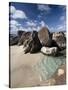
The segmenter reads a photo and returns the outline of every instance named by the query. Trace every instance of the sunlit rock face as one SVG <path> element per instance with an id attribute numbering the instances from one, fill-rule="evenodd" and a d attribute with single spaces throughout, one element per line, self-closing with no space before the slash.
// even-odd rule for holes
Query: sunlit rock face
<path id="1" fill-rule="evenodd" d="M 38 32 L 37 31 L 33 31 L 31 36 L 32 38 L 28 43 L 28 45 L 26 49 L 25 48 L 25 53 L 29 53 L 27 52 L 34 53 L 39 52 L 42 46 L 38 37 Z"/>
<path id="2" fill-rule="evenodd" d="M 47 27 L 45 27 L 41 28 L 38 32 L 38 36 L 40 41 L 43 46 L 45 46 L 50 47 L 52 43 L 52 40 L 51 35 Z"/>
<path id="3" fill-rule="evenodd" d="M 31 35 L 31 32 L 24 32 L 23 34 L 22 32 L 21 38 L 19 40 L 18 45 L 22 45 L 23 44 L 25 40 L 29 39 Z"/>
<path id="4" fill-rule="evenodd" d="M 59 49 L 62 49 L 66 48 L 66 38 L 64 32 L 54 32 L 52 36 L 52 38 L 55 42 L 56 40 L 57 45 L 61 48 Z"/>

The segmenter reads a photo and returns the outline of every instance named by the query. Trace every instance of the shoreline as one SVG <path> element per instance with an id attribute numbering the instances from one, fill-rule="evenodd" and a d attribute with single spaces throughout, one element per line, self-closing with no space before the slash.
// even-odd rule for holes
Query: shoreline
<path id="1" fill-rule="evenodd" d="M 36 86 L 42 86 L 55 85 L 55 81 L 54 78 L 49 78 L 51 79 L 44 81 L 46 80 L 42 80 L 40 74 L 32 67 L 35 65 L 41 61 L 41 60 L 44 56 L 41 52 L 33 54 L 27 53 L 28 54 L 24 54 L 24 53 L 23 49 L 24 51 L 23 46 L 19 46 L 15 45 L 14 46 L 10 46 L 10 65 L 11 63 L 10 67 L 11 65 L 10 69 L 11 75 L 10 80 L 11 78 L 10 82 L 11 80 L 11 86 L 12 88 L 17 87 L 26 87 L 24 86 L 28 87 L 33 86 L 31 87 Z M 50 81 L 50 85 L 49 83 Z"/>

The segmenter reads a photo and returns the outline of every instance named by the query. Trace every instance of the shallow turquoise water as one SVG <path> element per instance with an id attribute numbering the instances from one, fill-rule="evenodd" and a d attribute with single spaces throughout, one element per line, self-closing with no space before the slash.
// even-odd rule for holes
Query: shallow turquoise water
<path id="1" fill-rule="evenodd" d="M 63 52 L 62 52 L 57 56 L 48 56 L 44 55 L 40 58 L 40 62 L 39 62 L 35 65 L 34 66 L 34 67 L 38 72 L 41 76 L 43 80 L 46 80 L 50 78 L 56 71 L 59 67 L 61 65 L 66 63 L 66 54 L 64 50 Z"/>

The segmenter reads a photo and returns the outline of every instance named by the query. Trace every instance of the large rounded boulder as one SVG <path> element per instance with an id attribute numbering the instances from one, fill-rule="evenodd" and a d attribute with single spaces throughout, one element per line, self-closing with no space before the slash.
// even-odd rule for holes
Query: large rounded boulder
<path id="1" fill-rule="evenodd" d="M 47 27 L 45 27 L 41 28 L 38 32 L 38 36 L 40 41 L 43 46 L 45 46 L 50 47 L 52 44 L 52 38 L 50 33 Z"/>
<path id="2" fill-rule="evenodd" d="M 66 38 L 63 32 L 54 32 L 52 38 L 57 44 L 61 50 L 66 48 Z"/>
<path id="3" fill-rule="evenodd" d="M 42 47 L 41 50 L 42 53 L 46 55 L 53 55 L 53 56 L 57 55 L 58 51 L 58 48 L 56 47 Z"/>

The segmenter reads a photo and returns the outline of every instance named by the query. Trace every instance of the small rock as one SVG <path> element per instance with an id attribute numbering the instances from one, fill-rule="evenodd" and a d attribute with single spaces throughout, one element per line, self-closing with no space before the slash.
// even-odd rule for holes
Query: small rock
<path id="1" fill-rule="evenodd" d="M 58 72 L 58 76 L 60 76 L 64 74 L 64 70 L 63 69 L 59 69 Z"/>

